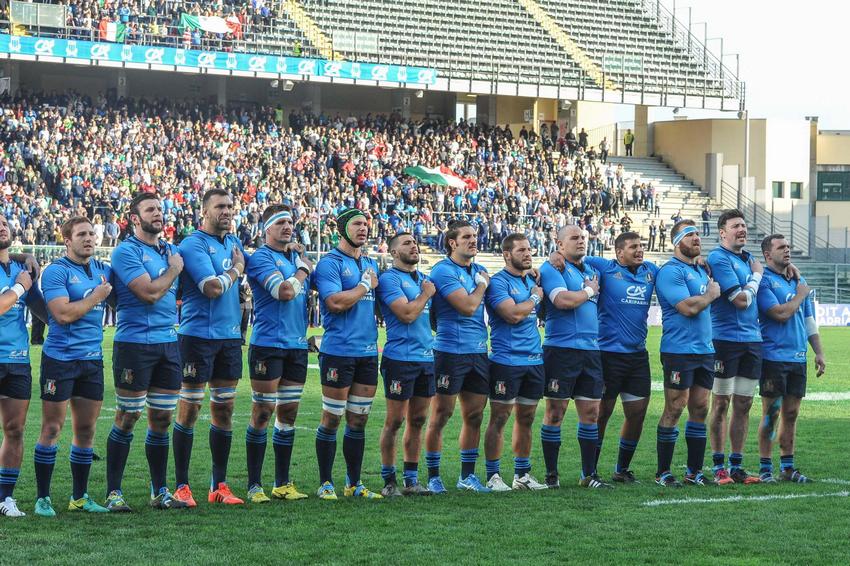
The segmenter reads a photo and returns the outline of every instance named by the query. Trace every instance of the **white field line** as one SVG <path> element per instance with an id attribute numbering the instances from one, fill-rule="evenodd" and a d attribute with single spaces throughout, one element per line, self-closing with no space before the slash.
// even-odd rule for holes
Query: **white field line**
<path id="1" fill-rule="evenodd" d="M 839 479 L 833 478 L 826 478 L 824 479 L 813 480 L 817 483 L 823 483 L 839 485 L 850 485 L 850 480 Z"/>
<path id="2" fill-rule="evenodd" d="M 841 401 L 850 400 L 850 391 L 843 391 L 841 392 L 820 392 L 808 393 L 804 399 L 804 402 L 813 401 Z M 663 391 L 663 382 L 652 381 L 651 387 L 653 391 Z"/>
<path id="3" fill-rule="evenodd" d="M 850 496 L 850 491 L 844 490 L 838 492 L 826 493 L 786 494 L 780 494 L 756 496 L 733 496 L 714 498 L 694 498 L 672 499 L 657 499 L 644 502 L 642 505 L 648 507 L 656 507 L 668 505 L 699 504 L 708 504 L 738 502 L 785 500 L 808 498 L 841 497 L 846 497 Z"/>

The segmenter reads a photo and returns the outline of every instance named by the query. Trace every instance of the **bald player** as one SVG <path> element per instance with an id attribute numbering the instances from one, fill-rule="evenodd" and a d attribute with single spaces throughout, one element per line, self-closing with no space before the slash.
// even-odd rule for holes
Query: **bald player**
<path id="1" fill-rule="evenodd" d="M 581 456 L 581 486 L 591 488 L 608 488 L 613 487 L 599 478 L 596 472 L 596 455 L 598 439 L 598 418 L 603 389 L 602 368 L 598 340 L 599 327 L 597 305 L 599 289 L 598 274 L 585 260 L 587 241 L 581 228 L 573 225 L 563 227 L 558 235 L 558 251 L 566 260 L 564 271 L 560 272 L 548 261 L 540 268 L 541 282 L 545 297 L 546 327 L 543 347 L 546 384 L 545 392 L 546 406 L 541 434 L 541 438 L 547 472 L 546 483 L 550 489 L 559 487 L 558 457 L 561 441 L 561 424 L 571 397 L 575 402 L 579 421 L 577 435 Z"/>

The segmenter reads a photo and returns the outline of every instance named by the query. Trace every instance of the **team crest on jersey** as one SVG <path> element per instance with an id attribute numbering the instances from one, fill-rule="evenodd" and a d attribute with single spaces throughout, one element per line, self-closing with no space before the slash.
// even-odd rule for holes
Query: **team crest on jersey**
<path id="1" fill-rule="evenodd" d="M 779 281 L 774 281 L 771 283 L 771 287 L 775 289 L 779 289 L 782 286 Z"/>
<path id="2" fill-rule="evenodd" d="M 145 254 L 143 254 L 142 259 L 143 263 L 149 262 L 153 260 L 152 259 L 149 255 Z"/>
<path id="3" fill-rule="evenodd" d="M 265 362 L 266 361 L 257 361 L 255 364 L 255 373 L 258 375 L 266 375 L 267 371 L 267 366 Z"/>
<path id="4" fill-rule="evenodd" d="M 337 368 L 329 368 L 327 372 L 327 375 L 326 380 L 329 382 L 337 382 L 338 380 L 338 372 Z"/>
<path id="5" fill-rule="evenodd" d="M 282 261 L 278 259 L 275 263 L 276 266 L 279 267 L 283 266 L 283 262 Z"/>
<path id="6" fill-rule="evenodd" d="M 714 370 L 716 373 L 723 374 L 725 369 L 724 362 L 720 360 L 715 360 L 715 365 Z"/>
<path id="7" fill-rule="evenodd" d="M 506 391 L 505 381 L 497 381 L 495 385 L 495 394 L 498 395 L 505 395 Z"/>
<path id="8" fill-rule="evenodd" d="M 122 383 L 128 384 L 132 384 L 134 380 L 134 373 L 132 369 L 126 368 L 122 370 L 120 379 Z"/>
<path id="9" fill-rule="evenodd" d="M 197 371 L 196 367 L 194 363 L 186 363 L 183 367 L 183 377 L 186 378 L 186 377 L 195 378 L 197 375 Z"/>
<path id="10" fill-rule="evenodd" d="M 441 374 L 437 381 L 437 387 L 443 389 L 449 389 L 450 376 L 447 374 Z"/>
<path id="11" fill-rule="evenodd" d="M 623 277 L 622 273 L 618 272 L 615 272 L 613 276 L 616 279 L 622 280 L 623 278 Z"/>
<path id="12" fill-rule="evenodd" d="M 214 254 L 216 253 L 216 249 L 212 246 L 211 245 L 208 249 L 208 250 L 210 254 Z"/>
<path id="13" fill-rule="evenodd" d="M 69 281 L 69 283 L 74 284 L 78 284 L 80 283 L 80 279 L 75 275 L 72 275 Z"/>
<path id="14" fill-rule="evenodd" d="M 672 371 L 670 375 L 670 383 L 678 385 L 681 381 L 681 376 L 679 371 Z"/>
<path id="15" fill-rule="evenodd" d="M 556 393 L 559 391 L 559 383 L 557 379 L 551 379 L 549 382 L 548 390 L 551 392 Z"/>
<path id="16" fill-rule="evenodd" d="M 404 288 L 408 288 L 412 287 L 412 285 L 411 283 L 407 281 L 403 281 L 402 283 L 402 287 Z"/>
<path id="17" fill-rule="evenodd" d="M 392 380 L 390 386 L 390 393 L 396 395 L 400 395 L 402 392 L 402 386 L 400 381 L 398 380 Z"/>
<path id="18" fill-rule="evenodd" d="M 56 381 L 52 379 L 48 379 L 50 380 L 46 380 L 44 387 L 44 393 L 48 395 L 55 395 L 57 389 L 56 385 Z"/>

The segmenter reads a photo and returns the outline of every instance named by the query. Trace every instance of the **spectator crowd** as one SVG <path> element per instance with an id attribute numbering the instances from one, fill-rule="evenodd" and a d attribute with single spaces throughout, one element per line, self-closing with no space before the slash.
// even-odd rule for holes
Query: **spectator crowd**
<path id="1" fill-rule="evenodd" d="M 264 207 L 275 202 L 292 205 L 298 238 L 307 248 L 328 250 L 338 242 L 333 219 L 340 209 L 354 206 L 368 212 L 375 251 L 385 251 L 387 238 L 402 230 L 412 232 L 419 241 L 441 251 L 443 231 L 450 218 L 464 217 L 478 225 L 480 250 L 498 252 L 501 239 L 510 232 L 525 231 L 539 256 L 551 252 L 558 229 L 568 223 L 581 225 L 588 233 L 590 254 L 610 249 L 619 231 L 642 228 L 633 224 L 628 211 L 643 210 L 659 214 L 661 194 L 587 144 L 587 135 L 563 134 L 555 124 L 543 124 L 540 131 L 434 120 L 406 120 L 397 115 L 317 115 L 268 107 L 234 105 L 224 108 L 193 101 L 91 98 L 71 93 L 52 95 L 22 92 L 0 101 L 0 179 L 4 211 L 18 244 L 52 245 L 63 243 L 59 228 L 64 219 L 80 213 L 94 220 L 100 246 L 115 246 L 127 228 L 127 206 L 135 191 L 156 192 L 162 199 L 167 221 L 165 237 L 175 243 L 199 227 L 201 194 L 209 188 L 222 187 L 233 193 L 237 209 L 233 229 L 248 248 L 262 243 L 258 222 Z M 402 172 L 413 165 L 438 168 L 463 180 L 463 189 L 423 184 Z"/>

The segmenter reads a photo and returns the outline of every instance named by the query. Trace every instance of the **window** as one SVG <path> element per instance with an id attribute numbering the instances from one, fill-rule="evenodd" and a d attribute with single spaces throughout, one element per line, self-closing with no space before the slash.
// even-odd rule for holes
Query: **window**
<path id="1" fill-rule="evenodd" d="M 772 192 L 773 198 L 783 198 L 784 194 L 784 182 L 778 181 L 773 181 L 772 184 Z"/>
<path id="2" fill-rule="evenodd" d="M 795 199 L 802 199 L 803 184 L 802 182 L 790 182 L 790 198 Z"/>
<path id="3" fill-rule="evenodd" d="M 850 171 L 819 171 L 817 179 L 817 200 L 822 201 L 850 201 Z"/>

